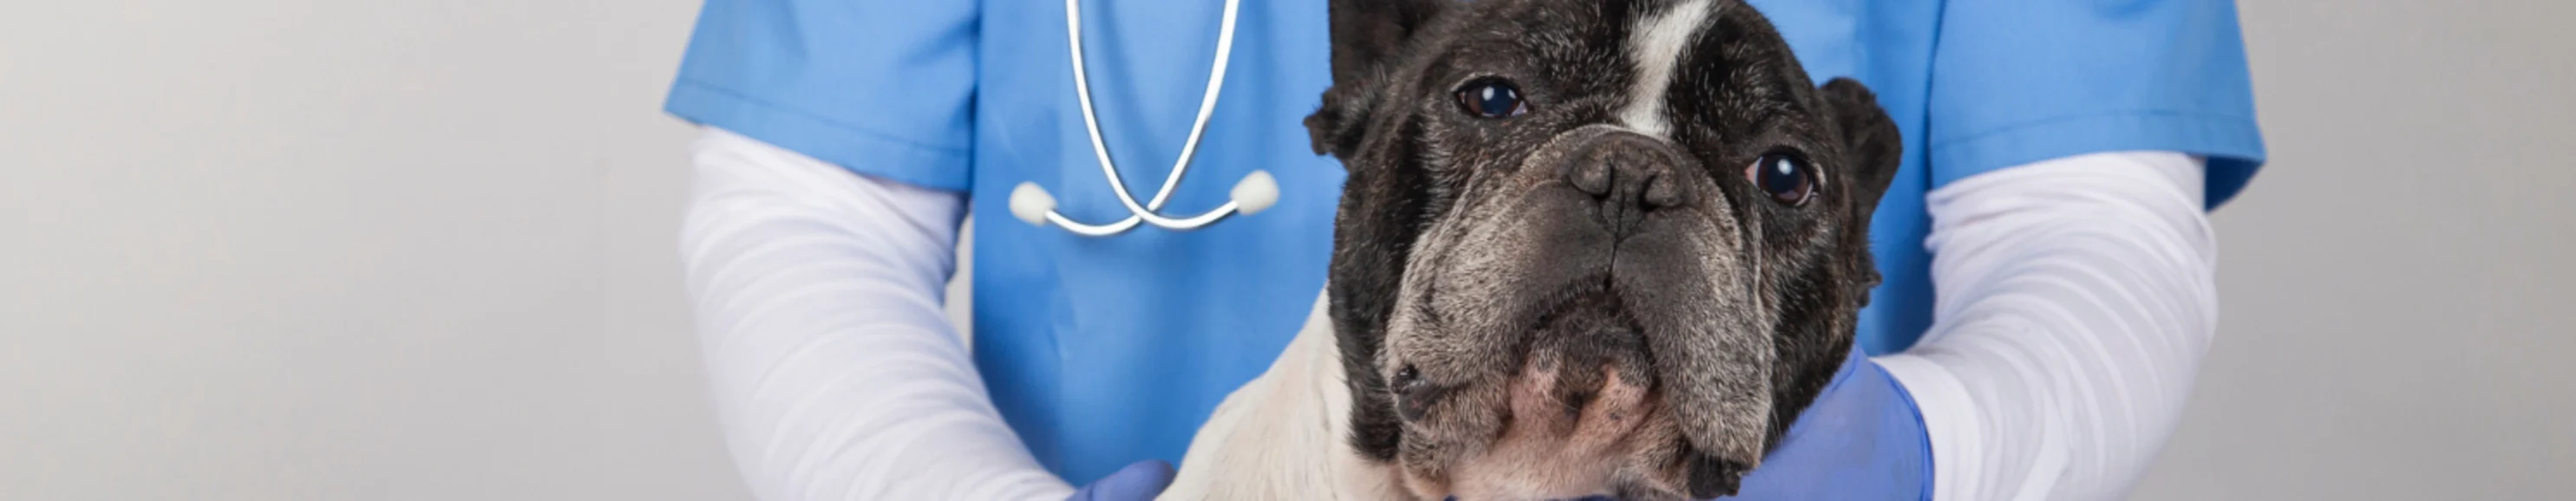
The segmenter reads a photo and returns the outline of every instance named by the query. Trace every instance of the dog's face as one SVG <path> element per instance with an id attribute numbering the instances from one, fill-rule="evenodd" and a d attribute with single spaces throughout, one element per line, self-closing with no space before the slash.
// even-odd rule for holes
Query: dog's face
<path id="1" fill-rule="evenodd" d="M 1728 495 L 1821 389 L 1849 350 L 1855 316 L 1877 279 L 1867 254 L 1867 219 L 1900 161 L 1898 132 L 1862 85 L 1839 79 L 1817 89 L 1763 16 L 1736 0 L 1335 0 L 1332 7 L 1335 85 L 1308 124 L 1318 151 L 1339 156 L 1350 173 L 1338 217 L 1329 295 L 1354 399 L 1351 443 L 1370 459 L 1388 465 L 1411 494 L 1428 499 L 1536 499 L 1610 495 L 1636 500 Z"/>

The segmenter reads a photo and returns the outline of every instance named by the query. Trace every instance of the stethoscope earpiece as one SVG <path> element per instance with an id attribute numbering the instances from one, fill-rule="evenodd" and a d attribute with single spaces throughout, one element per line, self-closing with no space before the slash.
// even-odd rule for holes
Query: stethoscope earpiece
<path id="1" fill-rule="evenodd" d="M 1079 0 L 1065 0 L 1071 63 L 1078 99 L 1094 155 L 1112 191 L 1132 215 L 1114 223 L 1094 225 L 1072 220 L 1055 211 L 1056 199 L 1031 181 L 1015 186 L 1008 204 L 1014 217 L 1034 225 L 1044 226 L 1050 223 L 1082 236 L 1111 236 L 1144 223 L 1176 231 L 1201 228 L 1232 214 L 1252 214 L 1273 206 L 1279 198 L 1276 180 L 1265 171 L 1255 170 L 1238 183 L 1229 194 L 1233 201 L 1205 213 L 1176 219 L 1157 213 L 1185 174 L 1217 102 L 1230 57 L 1239 0 L 1225 0 L 1217 50 L 1199 110 L 1180 154 L 1161 188 L 1151 200 L 1141 204 L 1127 191 L 1117 169 L 1107 152 L 1089 91 L 1083 49 Z"/>

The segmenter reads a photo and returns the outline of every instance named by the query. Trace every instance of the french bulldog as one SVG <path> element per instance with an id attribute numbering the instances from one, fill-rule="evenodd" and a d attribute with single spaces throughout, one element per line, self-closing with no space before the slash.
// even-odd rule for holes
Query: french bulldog
<path id="1" fill-rule="evenodd" d="M 1766 18 L 1739 0 L 1334 0 L 1330 5 L 1333 84 L 1306 123 L 1316 152 L 1337 157 L 1349 172 L 1337 215 L 1328 284 L 1306 327 L 1267 373 L 1228 397 L 1198 434 L 1166 499 L 1525 500 L 1606 497 L 1639 500 L 1703 499 L 1731 495 L 1832 377 L 1851 348 L 1857 313 L 1879 279 L 1868 251 L 1869 217 L 1901 160 L 1899 131 L 1861 83 L 1839 78 L 1816 87 Z"/>

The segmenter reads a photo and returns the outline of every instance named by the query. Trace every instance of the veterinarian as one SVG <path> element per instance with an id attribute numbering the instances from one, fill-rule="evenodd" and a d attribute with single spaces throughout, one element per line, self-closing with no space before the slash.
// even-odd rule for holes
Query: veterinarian
<path id="1" fill-rule="evenodd" d="M 1312 151 L 1301 123 L 1331 80 L 1323 0 L 1000 2 L 900 0 L 708 0 L 665 107 L 704 130 L 692 148 L 696 176 L 682 244 L 717 409 L 744 479 L 760 499 L 1145 499 L 1170 477 L 1147 460 L 1177 461 L 1200 421 L 1229 391 L 1263 371 L 1300 326 L 1323 283 L 1342 168 Z M 2055 2 L 1758 0 L 1817 81 L 1847 75 L 1867 83 L 1905 134 L 1906 159 L 1870 230 L 1884 280 L 1862 316 L 1858 357 L 1749 479 L 1744 499 L 1991 499 L 2116 497 L 2137 481 L 2175 424 L 2215 325 L 2214 242 L 2204 211 L 2234 196 L 2264 159 L 2233 5 L 2226 1 Z M 943 316 L 944 290 L 967 213 L 973 212 L 972 343 Z"/>

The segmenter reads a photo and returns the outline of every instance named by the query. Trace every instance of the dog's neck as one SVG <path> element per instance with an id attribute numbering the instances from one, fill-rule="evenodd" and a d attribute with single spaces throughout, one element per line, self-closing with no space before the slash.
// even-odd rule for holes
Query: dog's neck
<path id="1" fill-rule="evenodd" d="M 1332 500 L 1355 501 L 1406 499 L 1391 466 L 1366 461 L 1348 442 L 1351 400 L 1325 298 L 1318 297 L 1303 327 L 1266 372 L 1228 396 L 1197 433 L 1173 484 L 1158 498 L 1165 500 Z"/>

